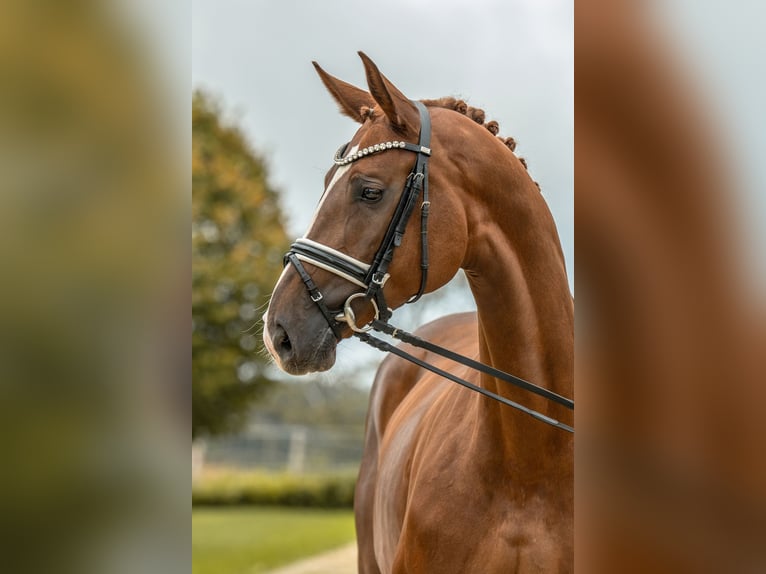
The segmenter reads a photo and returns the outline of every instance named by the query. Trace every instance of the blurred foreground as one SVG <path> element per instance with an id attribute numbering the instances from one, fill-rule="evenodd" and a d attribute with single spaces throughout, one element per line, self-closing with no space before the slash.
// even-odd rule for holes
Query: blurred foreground
<path id="1" fill-rule="evenodd" d="M 719 80 L 713 58 L 700 63 L 691 57 L 720 50 L 729 82 L 739 80 L 742 85 L 728 86 L 728 103 L 739 90 L 762 89 L 761 80 L 748 73 L 746 12 L 712 3 L 694 3 L 694 15 L 675 1 L 672 6 L 590 0 L 576 5 L 576 124 L 577 388 L 576 499 L 578 572 L 766 572 L 766 444 L 764 336 L 766 332 L 762 267 L 763 248 L 746 250 L 746 214 L 755 200 L 743 186 L 754 167 L 731 153 L 744 143 L 727 144 L 741 135 L 742 115 L 714 113 L 722 90 L 704 89 Z M 691 51 L 682 34 L 706 19 L 714 25 L 703 29 L 707 51 Z M 765 127 L 762 115 L 744 119 L 757 125 L 755 143 Z"/>
<path id="2" fill-rule="evenodd" d="M 189 280 L 188 121 L 190 108 L 188 80 L 172 64 L 185 38 L 174 30 L 180 2 L 156 5 L 150 19 L 142 5 L 85 0 L 28 2 L 11 0 L 0 5 L 0 258 L 3 262 L 0 288 L 0 404 L 2 467 L 0 482 L 0 518 L 4 572 L 105 572 L 189 572 L 189 541 Z"/>

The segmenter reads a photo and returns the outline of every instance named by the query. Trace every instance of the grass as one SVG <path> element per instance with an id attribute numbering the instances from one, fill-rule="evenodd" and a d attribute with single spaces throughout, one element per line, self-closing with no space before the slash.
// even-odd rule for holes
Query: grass
<path id="1" fill-rule="evenodd" d="M 228 508 L 195 508 L 192 512 L 192 574 L 256 574 L 342 545 L 354 539 L 354 520 L 352 510 L 329 510 L 284 508 L 232 507 Z"/>

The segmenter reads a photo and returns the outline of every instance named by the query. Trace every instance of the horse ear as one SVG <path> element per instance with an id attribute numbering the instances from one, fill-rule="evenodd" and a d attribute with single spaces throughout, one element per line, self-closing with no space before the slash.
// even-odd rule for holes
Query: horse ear
<path id="1" fill-rule="evenodd" d="M 403 131 L 409 126 L 416 126 L 418 113 L 411 101 L 382 74 L 372 60 L 360 50 L 358 53 L 364 64 L 370 93 L 386 115 L 393 126 L 399 131 Z"/>
<path id="2" fill-rule="evenodd" d="M 338 104 L 342 113 L 348 116 L 359 123 L 364 123 L 365 119 L 361 110 L 364 107 L 372 107 L 373 103 L 373 98 L 369 93 L 337 78 L 327 73 L 319 66 L 317 62 L 313 61 L 313 64 L 323 83 Z"/>

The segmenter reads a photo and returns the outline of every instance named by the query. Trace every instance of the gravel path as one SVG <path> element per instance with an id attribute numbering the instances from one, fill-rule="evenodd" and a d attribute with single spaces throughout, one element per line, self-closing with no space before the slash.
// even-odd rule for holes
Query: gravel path
<path id="1" fill-rule="evenodd" d="M 272 570 L 267 574 L 357 574 L 357 555 L 356 542 L 347 545 L 307 559 L 302 560 L 276 570 Z"/>

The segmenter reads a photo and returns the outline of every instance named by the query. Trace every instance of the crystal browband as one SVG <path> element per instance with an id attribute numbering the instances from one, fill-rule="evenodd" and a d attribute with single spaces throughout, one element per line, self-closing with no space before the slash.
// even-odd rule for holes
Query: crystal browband
<path id="1" fill-rule="evenodd" d="M 341 157 L 348 144 L 341 146 L 335 154 L 334 161 L 335 165 L 346 165 L 371 154 L 393 149 L 403 149 L 424 154 L 430 156 L 431 151 L 430 148 L 406 142 L 393 141 L 376 144 L 359 150 L 352 154 L 346 157 Z"/>

